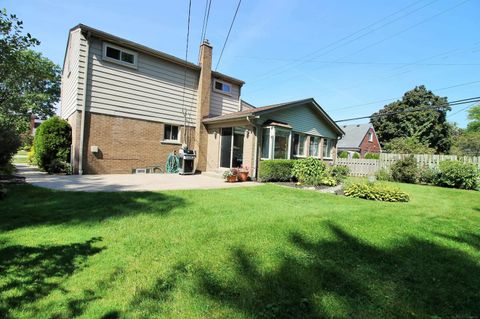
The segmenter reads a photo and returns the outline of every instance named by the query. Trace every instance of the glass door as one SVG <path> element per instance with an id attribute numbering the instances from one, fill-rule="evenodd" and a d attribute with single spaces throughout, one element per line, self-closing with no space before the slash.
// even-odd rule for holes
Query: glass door
<path id="1" fill-rule="evenodd" d="M 221 128 L 221 138 L 220 161 L 220 167 L 225 168 L 229 168 L 240 167 L 243 163 L 243 155 L 244 141 L 245 129 L 241 127 L 237 127 L 233 128 Z"/>

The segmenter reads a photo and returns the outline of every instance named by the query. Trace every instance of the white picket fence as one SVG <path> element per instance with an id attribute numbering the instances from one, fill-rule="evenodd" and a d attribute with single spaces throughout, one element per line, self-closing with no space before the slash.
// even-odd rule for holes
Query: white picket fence
<path id="1" fill-rule="evenodd" d="M 397 161 L 409 156 L 409 154 L 398 154 L 382 153 L 380 155 L 380 159 L 347 159 L 337 158 L 336 164 L 347 166 L 350 170 L 350 176 L 368 176 L 373 175 L 382 168 L 388 168 Z M 458 160 L 464 162 L 476 164 L 480 169 L 480 157 L 461 156 L 450 155 L 415 154 L 414 156 L 420 166 L 427 166 L 433 168 L 438 166 L 441 161 L 448 160 Z"/>

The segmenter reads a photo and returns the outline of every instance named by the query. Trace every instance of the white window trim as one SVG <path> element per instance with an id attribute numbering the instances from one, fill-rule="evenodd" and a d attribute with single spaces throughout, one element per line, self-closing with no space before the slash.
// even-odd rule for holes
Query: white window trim
<path id="1" fill-rule="evenodd" d="M 373 132 L 370 131 L 366 134 L 368 134 L 368 142 L 373 142 Z"/>
<path id="2" fill-rule="evenodd" d="M 311 154 L 310 153 L 310 143 L 308 143 L 308 157 L 312 157 L 316 158 L 321 159 L 323 154 L 323 147 L 321 150 L 322 142 L 322 138 L 324 137 L 313 135 L 309 135 L 310 137 L 310 141 L 315 138 L 319 139 L 319 141 L 317 149 L 318 154 L 315 156 Z"/>
<path id="3" fill-rule="evenodd" d="M 297 154 L 293 154 L 295 158 L 306 158 L 307 156 L 307 147 L 308 149 L 309 145 L 307 145 L 307 139 L 308 135 L 304 133 L 292 131 L 291 133 L 292 141 L 291 139 L 292 147 L 293 149 L 293 138 L 294 134 L 295 134 L 299 135 L 299 139 L 301 135 L 305 137 L 304 146 L 304 154 L 301 155 Z M 298 140 L 300 141 L 300 139 Z"/>
<path id="4" fill-rule="evenodd" d="M 324 156 L 323 147 L 322 150 L 322 158 L 325 159 L 329 159 L 329 160 L 333 159 L 332 153 L 333 149 L 333 142 L 334 140 L 330 138 L 323 137 L 323 141 L 325 142 L 326 140 L 327 144 L 327 150 L 329 145 L 328 144 L 330 144 L 330 156 Z"/>
<path id="5" fill-rule="evenodd" d="M 132 68 L 137 69 L 138 61 L 138 53 L 118 46 L 107 42 L 103 42 L 103 46 L 102 59 L 106 61 L 118 64 Z M 107 51 L 107 47 L 110 47 L 124 52 L 128 54 L 132 54 L 134 57 L 134 64 L 130 63 L 119 60 L 114 59 L 109 57 L 106 55 Z"/>
<path id="6" fill-rule="evenodd" d="M 162 143 L 167 144 L 181 144 L 180 135 L 181 137 L 181 127 L 180 125 L 172 124 L 165 123 L 164 126 L 164 130 L 163 134 L 164 140 L 163 138 Z M 167 126 L 168 125 L 173 127 L 174 126 L 178 127 L 177 137 L 176 141 L 175 139 L 166 139 L 165 136 L 165 126 Z"/>
<path id="7" fill-rule="evenodd" d="M 233 94 L 233 86 L 232 84 L 218 79 L 214 79 L 213 84 L 213 90 L 218 93 L 230 96 L 234 95 Z M 230 86 L 230 92 L 226 92 L 222 90 L 220 90 L 216 88 L 216 84 L 217 82 L 223 84 L 221 85 L 226 85 Z"/>

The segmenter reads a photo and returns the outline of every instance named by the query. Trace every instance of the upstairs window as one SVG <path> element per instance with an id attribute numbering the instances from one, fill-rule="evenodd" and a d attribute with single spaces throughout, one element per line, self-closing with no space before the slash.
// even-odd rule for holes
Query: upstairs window
<path id="1" fill-rule="evenodd" d="M 179 140 L 179 126 L 167 124 L 165 124 L 164 127 L 164 139 L 165 141 L 169 141 L 178 142 Z"/>
<path id="2" fill-rule="evenodd" d="M 232 88 L 231 84 L 215 79 L 214 82 L 214 90 L 219 92 L 227 94 L 231 94 L 232 92 Z"/>
<path id="3" fill-rule="evenodd" d="M 370 130 L 368 133 L 368 140 L 369 142 L 373 142 L 373 134 Z"/>
<path id="4" fill-rule="evenodd" d="M 136 68 L 137 64 L 137 53 L 106 43 L 104 43 L 103 58 L 105 60 Z"/>

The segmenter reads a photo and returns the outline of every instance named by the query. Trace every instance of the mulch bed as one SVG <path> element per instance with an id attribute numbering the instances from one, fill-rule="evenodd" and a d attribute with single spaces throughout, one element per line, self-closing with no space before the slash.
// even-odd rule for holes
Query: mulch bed
<path id="1" fill-rule="evenodd" d="M 311 186 L 299 185 L 295 182 L 275 182 L 274 184 L 281 186 L 295 188 L 300 189 L 313 190 L 325 193 L 333 193 L 339 195 L 343 195 L 343 187 L 341 184 L 336 186 L 327 186 L 323 185 L 315 186 Z"/>

